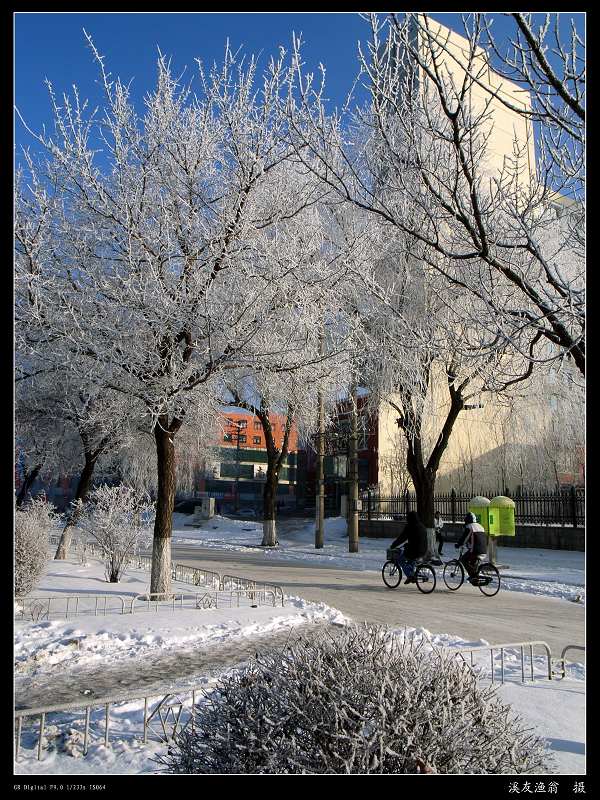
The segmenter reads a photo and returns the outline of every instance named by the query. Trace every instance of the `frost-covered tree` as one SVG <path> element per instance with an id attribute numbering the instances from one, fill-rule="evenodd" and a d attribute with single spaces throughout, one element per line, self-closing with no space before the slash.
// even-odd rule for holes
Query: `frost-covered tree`
<path id="1" fill-rule="evenodd" d="M 380 479 L 380 483 L 387 487 L 390 495 L 404 495 L 412 484 L 412 480 L 407 467 L 407 449 L 406 440 L 401 431 L 396 430 L 391 438 L 391 446 L 389 452 L 385 455 L 380 457 L 380 467 L 382 474 Z"/>
<path id="2" fill-rule="evenodd" d="M 387 419 L 391 413 L 405 441 L 406 465 L 417 498 L 417 512 L 428 530 L 431 553 L 435 553 L 434 524 L 434 495 L 438 472 L 459 418 L 466 406 L 479 400 L 481 394 L 496 397 L 510 394 L 531 378 L 533 361 L 515 352 L 506 342 L 502 345 L 486 325 L 486 307 L 482 303 L 476 316 L 483 324 L 473 324 L 473 299 L 463 290 L 443 291 L 443 278 L 425 268 L 419 256 L 420 248 L 414 238 L 395 234 L 386 224 L 372 227 L 373 248 L 379 255 L 360 276 L 363 287 L 360 319 L 363 327 L 363 343 L 357 357 L 361 382 L 369 391 L 367 406 L 371 413 L 383 415 Z"/>
<path id="3" fill-rule="evenodd" d="M 496 469 L 497 485 L 501 487 L 517 484 L 527 489 L 559 489 L 563 484 L 573 480 L 577 483 L 584 458 L 585 442 L 585 399 L 583 390 L 573 378 L 571 369 L 552 370 L 546 375 L 535 375 L 526 394 L 518 398 L 507 398 L 498 409 L 497 418 L 490 423 L 490 442 L 497 446 L 489 459 L 489 469 Z"/>
<path id="4" fill-rule="evenodd" d="M 16 498 L 17 507 L 22 505 L 32 490 L 37 479 L 49 478 L 64 469 L 63 475 L 69 473 L 71 462 L 71 457 L 76 453 L 77 445 L 74 432 L 67 423 L 54 413 L 47 413 L 37 402 L 38 396 L 32 397 L 24 384 L 17 383 L 15 390 L 15 465 L 18 472 L 20 483 Z"/>
<path id="5" fill-rule="evenodd" d="M 115 583 L 119 581 L 129 561 L 140 549 L 150 544 L 155 512 L 155 507 L 147 495 L 123 484 L 114 486 L 102 485 L 90 491 L 84 503 L 80 499 L 74 504 L 77 511 L 77 525 L 85 537 L 94 539 L 101 548 L 107 582 Z"/>
<path id="6" fill-rule="evenodd" d="M 227 47 L 223 63 L 206 71 L 200 63 L 197 92 L 174 77 L 166 57 L 159 58 L 156 88 L 146 95 L 144 114 L 137 112 L 126 85 L 110 76 L 89 38 L 100 68 L 106 103 L 100 117 L 90 111 L 77 90 L 59 101 L 49 85 L 55 124 L 54 134 L 33 134 L 46 153 L 45 161 L 26 158 L 27 181 L 20 181 L 18 204 L 24 209 L 27 229 L 37 235 L 18 239 L 17 280 L 22 297 L 27 297 L 30 321 L 40 332 L 39 349 L 59 339 L 64 352 L 71 354 L 97 385 L 135 398 L 152 418 L 157 462 L 157 503 L 153 545 L 152 592 L 170 591 L 170 550 L 175 483 L 175 439 L 191 411 L 209 401 L 213 377 L 232 367 L 280 369 L 280 352 L 255 346 L 255 341 L 302 288 L 302 263 L 271 258 L 278 242 L 273 240 L 274 225 L 318 200 L 314 181 L 306 169 L 288 163 L 289 145 L 284 135 L 287 89 L 282 55 L 268 63 L 260 80 L 256 59 L 242 60 Z M 305 315 L 286 341 L 286 355 L 301 364 L 307 332 L 314 322 Z M 36 220 L 44 221 L 38 236 Z"/>
<path id="7" fill-rule="evenodd" d="M 263 533 L 262 546 L 274 546 L 278 543 L 276 526 L 277 490 L 283 464 L 288 455 L 289 439 L 292 425 L 296 426 L 304 437 L 314 430 L 318 421 L 315 400 L 318 388 L 324 398 L 327 391 L 328 406 L 332 408 L 334 399 L 347 377 L 347 357 L 340 353 L 335 360 L 331 354 L 327 360 L 321 360 L 317 349 L 315 353 L 315 363 L 300 370 L 277 374 L 269 373 L 240 381 L 242 387 L 229 384 L 224 393 L 224 403 L 249 411 L 260 421 L 267 449 L 267 468 L 263 493 Z M 281 412 L 286 419 L 281 446 L 277 446 L 271 422 L 272 414 Z"/>
<path id="8" fill-rule="evenodd" d="M 490 71 L 482 15 L 475 15 L 465 42 L 460 44 L 425 14 L 408 13 L 405 18 L 368 16 L 372 40 L 359 52 L 361 79 L 371 97 L 365 107 L 327 115 L 322 86 L 302 71 L 300 47 L 296 45 L 296 83 L 303 99 L 289 108 L 298 159 L 314 169 L 337 195 L 421 243 L 420 260 L 444 276 L 447 286 L 463 288 L 489 310 L 485 316 L 489 330 L 535 363 L 571 357 L 581 375 L 585 373 L 585 299 L 583 233 L 583 131 L 585 74 L 581 62 L 583 44 L 574 32 L 570 48 L 559 38 L 562 67 L 559 85 L 549 68 L 541 82 L 530 63 L 543 64 L 544 31 L 512 60 L 531 78 L 527 87 L 533 98 Z M 503 138 L 497 118 L 513 114 L 514 134 Z M 516 13 L 515 18 L 525 40 L 531 32 L 531 21 Z M 508 108 L 519 105 L 521 113 Z"/>
<path id="9" fill-rule="evenodd" d="M 38 465 L 45 464 L 45 472 L 64 477 L 77 474 L 77 483 L 73 500 L 85 500 L 99 463 L 106 462 L 109 455 L 127 444 L 136 415 L 143 410 L 123 394 L 94 385 L 93 379 L 78 372 L 76 362 L 65 359 L 65 365 L 59 369 L 52 362 L 60 357 L 60 349 L 56 347 L 34 362 L 28 358 L 28 370 L 22 368 L 18 371 L 16 389 L 16 414 L 19 449 L 29 462 Z M 68 513 L 55 558 L 66 559 L 77 514 Z M 31 332 L 27 328 L 27 314 L 18 313 L 18 340 L 20 354 L 29 350 Z M 35 467 L 29 475 L 30 482 L 35 472 Z"/>
<path id="10" fill-rule="evenodd" d="M 36 497 L 29 500 L 15 509 L 14 562 L 15 566 L 14 577 L 15 596 L 20 597 L 25 596 L 35 587 L 43 573 L 48 559 L 48 547 L 50 534 L 56 531 L 59 518 L 53 506 L 43 497 Z"/>
<path id="11" fill-rule="evenodd" d="M 283 650 L 259 653 L 248 665 L 221 678 L 213 692 L 195 708 L 194 728 L 188 725 L 159 760 L 166 772 L 180 774 L 405 774 L 427 771 L 443 774 L 533 774 L 546 772 L 551 762 L 543 740 L 531 733 L 512 709 L 498 698 L 496 686 L 481 687 L 471 669 L 449 652 L 406 641 L 384 628 L 363 626 L 332 634 L 293 639 Z"/>
<path id="12" fill-rule="evenodd" d="M 276 521 L 276 496 L 281 469 L 288 452 L 289 436 L 293 423 L 305 438 L 317 427 L 317 393 L 321 394 L 328 408 L 332 408 L 338 394 L 350 382 L 350 355 L 354 342 L 356 323 L 344 298 L 354 286 L 349 281 L 350 264 L 358 258 L 358 239 L 342 241 L 335 235 L 336 219 L 323 205 L 319 210 L 307 209 L 291 220 L 272 228 L 272 240 L 276 247 L 270 258 L 280 260 L 282 268 L 289 270 L 302 263 L 296 283 L 280 290 L 278 314 L 255 340 L 254 346 L 278 353 L 278 363 L 266 369 L 238 370 L 226 378 L 222 395 L 223 404 L 237 406 L 255 415 L 261 423 L 267 450 L 267 469 L 263 495 L 263 547 L 277 544 Z M 276 447 L 270 420 L 272 412 L 281 413 L 286 419 L 282 447 Z M 302 357 L 288 345 L 298 329 L 304 332 Z"/>

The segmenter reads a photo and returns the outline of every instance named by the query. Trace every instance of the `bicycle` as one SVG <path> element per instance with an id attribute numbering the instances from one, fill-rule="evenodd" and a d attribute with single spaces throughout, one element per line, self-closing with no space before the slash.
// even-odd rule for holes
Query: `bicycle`
<path id="1" fill-rule="evenodd" d="M 388 560 L 384 563 L 382 570 L 382 577 L 385 584 L 388 588 L 397 588 L 400 584 L 402 579 L 403 573 L 401 566 L 397 561 L 397 555 L 394 550 L 387 550 L 387 556 Z M 434 591 L 437 581 L 435 571 L 430 564 L 423 562 L 418 562 L 413 575 L 417 587 L 423 594 L 428 594 Z"/>
<path id="2" fill-rule="evenodd" d="M 480 560 L 486 556 L 479 556 L 480 561 L 470 582 L 477 587 L 485 596 L 492 597 L 496 595 L 500 588 L 500 575 L 498 569 L 490 562 Z M 456 591 L 461 587 L 465 579 L 465 568 L 460 560 L 464 548 L 461 547 L 459 551 L 459 557 L 446 562 L 443 572 L 443 579 L 446 586 L 450 591 Z"/>

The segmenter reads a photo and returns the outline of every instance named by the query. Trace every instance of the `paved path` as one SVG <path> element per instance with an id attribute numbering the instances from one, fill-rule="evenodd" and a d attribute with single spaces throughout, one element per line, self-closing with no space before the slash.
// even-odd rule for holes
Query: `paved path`
<path id="1" fill-rule="evenodd" d="M 584 644 L 584 607 L 564 600 L 502 590 L 493 598 L 485 597 L 477 588 L 466 584 L 456 592 L 448 591 L 439 575 L 436 589 L 431 595 L 422 595 L 414 585 L 402 585 L 394 590 L 386 588 L 379 572 L 336 569 L 316 563 L 271 560 L 262 554 L 228 551 L 173 544 L 173 558 L 175 562 L 281 585 L 286 594 L 297 595 L 314 602 L 322 601 L 358 621 L 365 620 L 397 626 L 424 627 L 432 633 L 456 634 L 470 641 L 487 640 L 492 644 L 542 639 L 550 645 L 553 655 L 558 656 L 566 644 Z M 578 652 L 576 660 L 584 660 Z"/>
<path id="2" fill-rule="evenodd" d="M 271 647 L 284 646 L 290 636 L 315 635 L 325 627 L 335 630 L 335 626 L 317 625 L 298 626 L 283 632 L 246 637 L 232 637 L 224 643 L 208 646 L 197 645 L 192 648 L 184 648 L 165 654 L 158 651 L 133 660 L 125 658 L 111 662 L 67 670 L 62 669 L 15 676 L 15 709 L 34 708 L 78 701 L 84 698 L 96 698 L 136 691 L 145 692 L 157 687 L 157 695 L 163 689 L 198 685 L 200 677 L 214 677 L 229 668 L 242 664 L 253 656 L 257 651 Z"/>

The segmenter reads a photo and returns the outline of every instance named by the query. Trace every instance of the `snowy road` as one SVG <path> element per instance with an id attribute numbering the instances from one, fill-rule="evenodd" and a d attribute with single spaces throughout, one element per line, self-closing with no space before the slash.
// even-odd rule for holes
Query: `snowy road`
<path id="1" fill-rule="evenodd" d="M 437 589 L 430 595 L 422 595 L 413 584 L 390 590 L 384 586 L 380 573 L 369 570 L 346 570 L 319 563 L 309 564 L 304 561 L 275 561 L 266 554 L 243 548 L 232 551 L 173 542 L 173 558 L 176 562 L 229 574 L 234 574 L 280 585 L 286 594 L 301 596 L 312 602 L 323 602 L 357 621 L 366 620 L 395 626 L 423 627 L 432 632 L 449 632 L 470 640 L 484 639 L 491 643 L 499 643 L 541 639 L 549 644 L 554 656 L 559 656 L 566 644 L 584 644 L 584 606 L 551 597 L 533 595 L 522 592 L 502 591 L 494 598 L 486 598 L 474 587 L 465 584 L 457 593 L 448 591 L 438 575 Z M 584 660 L 578 652 L 577 660 Z"/>

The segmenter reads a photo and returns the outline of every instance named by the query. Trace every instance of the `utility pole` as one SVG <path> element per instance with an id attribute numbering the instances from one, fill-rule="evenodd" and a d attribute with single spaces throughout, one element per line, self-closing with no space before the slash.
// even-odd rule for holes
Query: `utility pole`
<path id="1" fill-rule="evenodd" d="M 239 510 L 239 489 L 240 467 L 240 445 L 241 423 L 231 419 L 228 420 L 232 436 L 234 436 L 236 441 L 236 449 L 235 462 L 236 466 L 235 471 L 234 498 L 234 510 L 237 514 Z"/>
<path id="2" fill-rule="evenodd" d="M 324 402 L 323 395 L 320 391 L 318 394 L 318 427 L 317 460 L 317 482 L 318 490 L 316 500 L 315 548 L 319 549 L 323 548 L 324 542 L 325 490 L 324 483 L 324 438 L 325 434 L 324 425 Z"/>
<path id="3" fill-rule="evenodd" d="M 358 430 L 357 399 L 357 389 L 356 382 L 353 381 L 350 393 L 350 425 L 349 448 L 350 473 L 348 523 L 349 552 L 359 552 L 358 519 L 359 482 L 358 479 L 358 452 L 357 448 Z"/>

